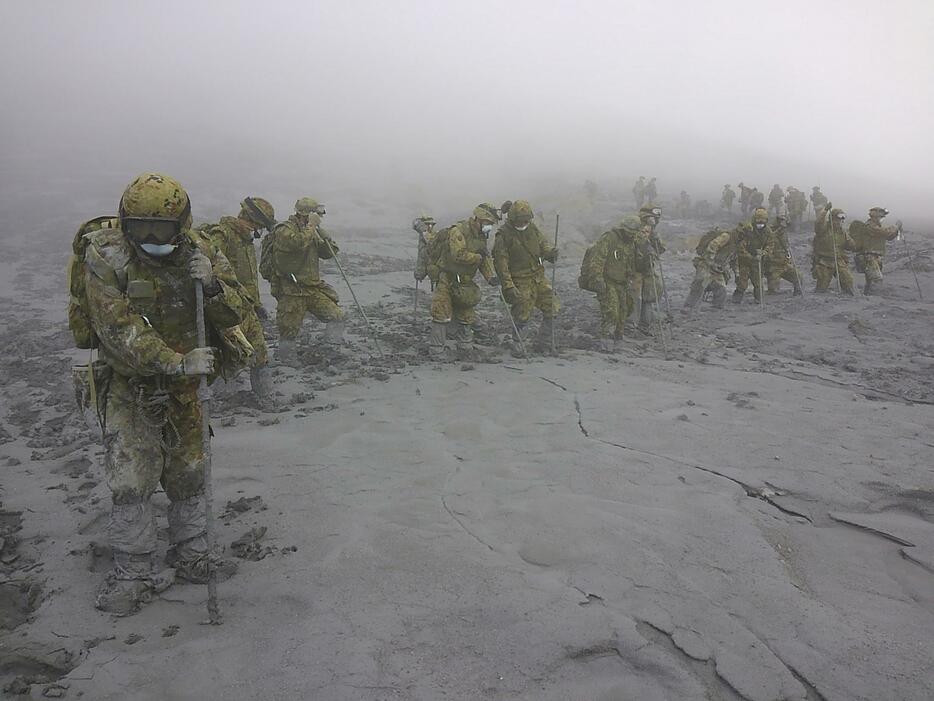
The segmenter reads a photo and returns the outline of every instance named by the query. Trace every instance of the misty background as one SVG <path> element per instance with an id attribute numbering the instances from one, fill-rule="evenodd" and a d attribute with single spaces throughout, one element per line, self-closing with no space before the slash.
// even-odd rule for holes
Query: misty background
<path id="1" fill-rule="evenodd" d="M 766 194 L 775 182 L 809 191 L 814 184 L 860 219 L 872 205 L 883 204 L 908 222 L 927 220 L 934 197 L 934 48 L 934 4 L 928 0 L 867 1 L 791 0 L 770 4 L 728 0 L 700 3 L 479 1 L 157 2 L 6 0 L 1 5 L 0 81 L 4 105 L 0 119 L 0 204 L 6 228 L 28 227 L 60 218 L 66 242 L 81 218 L 114 211 L 121 192 L 137 173 L 155 169 L 175 176 L 191 191 L 196 220 L 234 212 L 246 193 L 271 198 L 281 219 L 296 197 L 307 194 L 342 205 L 329 211 L 331 220 L 354 221 L 354 204 L 385 200 L 405 208 L 463 216 L 479 200 L 495 201 L 579 187 L 588 178 L 628 202 L 635 177 L 657 175 L 663 202 L 683 190 L 717 204 L 723 183 L 755 185 Z"/>

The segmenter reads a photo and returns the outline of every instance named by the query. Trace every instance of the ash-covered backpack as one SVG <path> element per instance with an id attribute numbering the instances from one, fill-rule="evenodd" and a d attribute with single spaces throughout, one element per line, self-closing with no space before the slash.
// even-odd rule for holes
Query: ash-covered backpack
<path id="1" fill-rule="evenodd" d="M 715 227 L 703 235 L 699 241 L 695 250 L 697 255 L 703 257 L 707 252 L 707 248 L 711 241 L 724 232 L 720 227 Z"/>
<path id="2" fill-rule="evenodd" d="M 69 328 L 72 332 L 77 347 L 81 349 L 93 349 L 98 347 L 98 339 L 90 321 L 84 275 L 84 259 L 88 244 L 88 235 L 98 230 L 117 228 L 119 219 L 111 214 L 88 220 L 79 227 L 73 239 L 72 248 L 73 252 L 69 259 L 66 269 L 66 275 L 69 292 L 69 300 L 67 313 Z"/>
<path id="3" fill-rule="evenodd" d="M 452 226 L 433 232 L 426 244 L 427 274 L 432 283 L 437 284 L 444 261 L 449 241 L 450 233 L 454 227 Z"/>
<path id="4" fill-rule="evenodd" d="M 274 236 L 275 228 L 264 236 L 261 241 L 260 260 L 258 266 L 258 272 L 264 279 L 270 282 L 274 281 L 276 274 L 276 269 L 274 257 Z"/>
<path id="5" fill-rule="evenodd" d="M 579 288 L 586 291 L 597 292 L 597 277 L 592 273 L 591 264 L 599 238 L 598 241 L 590 245 L 585 251 L 582 261 L 578 279 Z"/>

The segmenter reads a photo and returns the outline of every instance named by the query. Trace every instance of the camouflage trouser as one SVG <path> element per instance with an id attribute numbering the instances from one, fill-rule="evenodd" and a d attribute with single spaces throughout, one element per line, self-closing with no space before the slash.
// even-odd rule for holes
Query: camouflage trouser
<path id="1" fill-rule="evenodd" d="M 453 320 L 471 326 L 476 322 L 476 314 L 475 309 L 481 298 L 480 290 L 477 284 L 472 280 L 463 279 L 458 283 L 456 276 L 442 272 L 433 294 L 431 306 L 431 317 L 434 322 L 445 323 Z"/>
<path id="2" fill-rule="evenodd" d="M 268 349 L 261 324 L 254 310 L 250 310 L 245 316 L 240 325 L 241 330 L 254 349 L 254 354 L 250 360 L 250 367 L 261 367 L 268 364 Z"/>
<path id="3" fill-rule="evenodd" d="M 736 276 L 736 289 L 734 294 L 742 294 L 747 290 L 750 282 L 752 283 L 755 297 L 758 298 L 760 290 L 759 264 L 754 258 L 751 262 L 741 261 L 738 264 Z M 763 267 L 762 277 L 765 278 L 765 272 Z"/>
<path id="4" fill-rule="evenodd" d="M 698 257 L 694 260 L 695 274 L 688 296 L 683 307 L 688 310 L 696 308 L 703 298 L 704 293 L 708 288 L 712 289 L 716 307 L 722 307 L 726 294 L 725 286 L 729 279 L 727 273 L 715 271 L 707 261 Z"/>
<path id="5" fill-rule="evenodd" d="M 329 285 L 322 283 L 321 285 L 309 288 L 301 295 L 291 295 L 285 294 L 277 297 L 277 316 L 276 320 L 280 338 L 289 339 L 295 338 L 298 334 L 306 313 L 310 313 L 318 319 L 325 322 L 341 320 L 344 314 L 337 303 L 337 294 Z"/>
<path id="6" fill-rule="evenodd" d="M 138 384 L 114 372 L 106 397 L 106 420 L 104 437 L 105 457 L 105 475 L 115 505 L 147 501 L 161 483 L 169 499 L 174 502 L 192 498 L 202 491 L 204 464 L 201 403 L 197 398 L 197 384 L 192 383 L 189 390 L 168 392 L 162 398 L 147 385 L 142 390 Z"/>
<path id="7" fill-rule="evenodd" d="M 543 272 L 534 275 L 519 277 L 513 277 L 513 282 L 518 294 L 518 300 L 511 307 L 511 313 L 517 324 L 524 324 L 530 320 L 533 309 L 537 308 L 541 311 L 544 318 L 551 319 L 556 315 L 560 308 L 559 302 Z"/>
<path id="8" fill-rule="evenodd" d="M 763 260 L 763 274 L 766 278 L 767 284 L 767 293 L 774 294 L 778 292 L 780 288 L 780 281 L 785 280 L 792 283 L 797 288 L 801 284 L 791 259 L 783 257 L 779 259 L 772 259 L 767 262 Z"/>
<path id="9" fill-rule="evenodd" d="M 604 291 L 597 294 L 601 315 L 601 321 L 600 328 L 602 336 L 606 338 L 617 338 L 622 335 L 624 323 L 632 313 L 635 307 L 634 301 L 628 283 L 615 283 L 606 281 L 606 287 Z"/>
<path id="10" fill-rule="evenodd" d="M 863 263 L 865 279 L 868 286 L 874 283 L 880 283 L 883 281 L 882 266 L 882 256 L 875 254 L 868 253 L 863 255 Z"/>
<path id="11" fill-rule="evenodd" d="M 812 269 L 812 274 L 815 279 L 817 292 L 825 292 L 829 290 L 832 281 L 836 275 L 836 270 L 833 257 L 815 257 Z M 852 294 L 853 288 L 853 278 L 848 266 L 848 259 L 844 257 L 837 260 L 837 266 L 839 269 L 839 273 L 841 289 Z"/>

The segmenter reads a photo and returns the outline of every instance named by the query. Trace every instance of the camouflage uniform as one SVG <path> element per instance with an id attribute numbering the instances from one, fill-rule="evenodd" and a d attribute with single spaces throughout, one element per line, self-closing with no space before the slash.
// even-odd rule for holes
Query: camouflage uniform
<path id="1" fill-rule="evenodd" d="M 743 216 L 748 214 L 750 203 L 750 197 L 752 192 L 752 188 L 748 188 L 741 181 L 738 186 L 740 189 L 740 198 L 741 212 Z"/>
<path id="2" fill-rule="evenodd" d="M 763 257 L 763 275 L 767 276 L 767 294 L 778 294 L 780 287 L 780 281 L 784 279 L 793 284 L 793 295 L 797 296 L 801 294 L 801 284 L 796 270 L 787 236 L 786 219 L 780 215 L 772 226 L 774 237 L 774 244 L 770 253 L 767 257 Z"/>
<path id="3" fill-rule="evenodd" d="M 853 295 L 853 278 L 849 268 L 849 260 L 845 251 L 855 251 L 857 247 L 843 227 L 845 216 L 841 209 L 831 208 L 828 213 L 827 208 L 832 207 L 829 203 L 823 208 L 817 211 L 815 223 L 815 234 L 812 245 L 812 274 L 816 282 L 816 292 L 820 293 L 827 292 L 839 268 L 839 281 L 842 292 Z"/>
<path id="4" fill-rule="evenodd" d="M 756 209 L 750 222 L 745 222 L 739 225 L 736 230 L 737 265 L 736 286 L 732 299 L 733 303 L 740 303 L 751 280 L 755 299 L 759 301 L 762 290 L 759 272 L 759 258 L 766 259 L 772 256 L 775 245 L 774 240 L 774 233 L 768 225 L 767 220 L 768 216 L 766 210 L 760 207 Z"/>
<path id="5" fill-rule="evenodd" d="M 749 202 L 749 207 L 754 210 L 762 207 L 764 202 L 765 197 L 764 194 L 754 187 L 750 193 Z"/>
<path id="6" fill-rule="evenodd" d="M 683 308 L 686 313 L 695 310 L 709 288 L 713 294 L 713 303 L 716 308 L 722 308 L 726 299 L 726 285 L 729 281 L 729 266 L 736 253 L 736 233 L 714 229 L 698 246 L 694 260 L 695 276 Z"/>
<path id="7" fill-rule="evenodd" d="M 472 328 L 476 321 L 475 309 L 481 298 L 480 290 L 474 279 L 478 271 L 488 283 L 496 283 L 495 273 L 487 248 L 487 238 L 482 231 L 483 225 L 492 226 L 496 216 L 483 211 L 478 207 L 471 218 L 456 223 L 445 234 L 446 240 L 439 262 L 439 274 L 431 305 L 432 321 L 436 324 L 447 324 L 454 320 L 458 325 L 456 337 L 463 342 L 470 342 L 472 338 Z"/>
<path id="8" fill-rule="evenodd" d="M 429 271 L 429 247 L 434 234 L 435 221 L 432 217 L 422 216 L 413 220 L 412 227 L 418 236 L 418 248 L 416 264 L 414 274 L 414 279 L 419 282 L 423 281 L 426 277 L 430 277 L 433 286 L 437 279 L 437 271 Z"/>
<path id="9" fill-rule="evenodd" d="M 645 203 L 650 205 L 656 202 L 658 195 L 656 182 L 656 178 L 652 177 L 646 186 L 645 191 Z"/>
<path id="10" fill-rule="evenodd" d="M 820 209 L 825 208 L 828 203 L 827 197 L 822 193 L 819 186 L 813 186 L 811 194 L 809 198 L 815 212 L 815 217 Z"/>
<path id="11" fill-rule="evenodd" d="M 640 177 L 632 188 L 632 190 L 637 208 L 641 208 L 645 202 L 646 192 L 646 184 L 644 176 L 640 176 Z"/>
<path id="12" fill-rule="evenodd" d="M 319 276 L 319 260 L 331 258 L 340 251 L 337 245 L 320 225 L 321 217 L 315 210 L 319 205 L 309 198 L 303 198 L 296 203 L 297 213 L 277 225 L 271 233 L 275 273 L 270 289 L 277 302 L 277 326 L 280 337 L 280 351 L 290 360 L 294 349 L 292 345 L 299 332 L 305 315 L 309 313 L 327 324 L 325 339 L 328 343 L 339 344 L 343 335 L 343 313 L 338 305 L 339 299 L 337 292 Z M 306 199 L 315 206 L 304 207 L 301 203 Z"/>
<path id="13" fill-rule="evenodd" d="M 664 284 L 654 260 L 667 250 L 655 230 L 661 211 L 658 206 L 646 205 L 638 213 L 642 225 L 639 239 L 645 263 L 637 267 L 633 274 L 631 287 L 634 304 L 634 310 L 626 326 L 627 334 L 653 334 L 657 318 L 657 307 L 664 291 Z"/>
<path id="14" fill-rule="evenodd" d="M 495 269 L 502 286 L 503 294 L 510 305 L 513 318 L 523 340 L 527 335 L 526 326 L 535 307 L 542 311 L 542 318 L 538 341 L 541 345 L 551 335 L 553 320 L 560 307 L 558 300 L 546 278 L 544 261 L 555 262 L 558 250 L 549 245 L 544 236 L 532 220 L 533 215 L 530 203 L 518 199 L 509 209 L 506 222 L 496 233 L 492 254 Z"/>
<path id="15" fill-rule="evenodd" d="M 185 366 L 197 349 L 195 286 L 189 267 L 198 254 L 210 261 L 213 282 L 205 287 L 204 310 L 210 345 L 224 347 L 224 330 L 237 325 L 241 319 L 240 286 L 227 260 L 203 234 L 187 230 L 175 238 L 177 249 L 161 258 L 148 255 L 120 229 L 103 229 L 89 235 L 85 259 L 85 281 L 89 319 L 98 339 L 100 357 L 112 371 L 103 392 L 105 475 L 114 502 L 107 533 L 114 553 L 115 569 L 98 598 L 98 606 L 107 610 L 114 583 L 131 582 L 143 588 L 153 575 L 153 554 L 156 549 L 156 529 L 150 497 L 161 483 L 171 503 L 168 510 L 169 534 L 177 566 L 191 578 L 207 574 L 202 564 L 207 552 L 204 526 L 202 418 L 197 376 Z M 121 224 L 136 217 L 178 215 L 183 227 L 186 223 L 177 202 L 189 200 L 179 185 L 174 200 L 151 210 L 134 211 L 133 196 L 145 189 L 160 191 L 178 184 L 163 175 L 149 174 L 140 177 L 128 188 L 121 203 Z"/>
<path id="16" fill-rule="evenodd" d="M 634 274 L 638 268 L 644 269 L 651 263 L 643 254 L 641 224 L 636 217 L 628 217 L 622 223 L 605 233 L 595 242 L 588 264 L 588 269 L 582 272 L 588 279 L 593 280 L 601 313 L 601 335 L 605 342 L 611 339 L 619 340 L 622 335 L 626 319 L 633 313 L 635 306 L 631 286 Z M 609 344 L 603 342 L 603 350 L 610 350 Z"/>
<path id="17" fill-rule="evenodd" d="M 721 208 L 732 212 L 732 207 L 736 194 L 727 183 L 723 189 L 721 197 Z"/>
<path id="18" fill-rule="evenodd" d="M 768 211 L 770 214 L 774 212 L 775 216 L 779 214 L 781 210 L 784 197 L 784 193 L 780 185 L 774 184 L 769 194 L 768 199 L 769 204 Z"/>
<path id="19" fill-rule="evenodd" d="M 880 293 L 883 280 L 882 269 L 883 261 L 886 250 L 886 242 L 894 240 L 898 237 L 899 231 L 897 227 L 884 227 L 881 220 L 888 214 L 888 210 L 880 207 L 873 207 L 869 213 L 869 219 L 864 223 L 854 221 L 850 228 L 850 233 L 859 250 L 855 257 L 860 261 L 865 278 L 864 294 L 868 295 Z"/>

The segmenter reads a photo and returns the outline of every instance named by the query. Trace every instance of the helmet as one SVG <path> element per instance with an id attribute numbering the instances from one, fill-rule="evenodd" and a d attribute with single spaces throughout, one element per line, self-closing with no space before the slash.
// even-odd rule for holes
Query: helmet
<path id="1" fill-rule="evenodd" d="M 414 219 L 412 223 L 412 228 L 419 233 L 423 233 L 433 227 L 436 223 L 432 216 L 421 216 Z"/>
<path id="2" fill-rule="evenodd" d="M 623 217 L 623 218 L 616 227 L 628 233 L 637 233 L 640 231 L 641 225 L 640 219 L 636 216 L 631 214 Z"/>
<path id="3" fill-rule="evenodd" d="M 508 212 L 513 203 L 508 199 L 501 204 L 500 209 L 501 215 L 505 216 Z"/>
<path id="4" fill-rule="evenodd" d="M 191 209 L 188 194 L 179 182 L 168 176 L 156 173 L 143 173 L 127 186 L 121 198 L 119 208 L 120 225 L 125 234 L 135 242 L 162 245 L 169 244 L 181 231 L 191 226 Z"/>
<path id="5" fill-rule="evenodd" d="M 752 222 L 755 224 L 762 223 L 764 224 L 768 222 L 768 211 L 764 208 L 759 207 L 755 209 L 752 216 Z"/>
<path id="6" fill-rule="evenodd" d="M 787 223 L 788 219 L 787 215 L 783 212 L 779 212 L 776 216 L 776 220 L 778 223 L 785 224 Z"/>
<path id="7" fill-rule="evenodd" d="M 498 211 L 494 205 L 485 202 L 476 206 L 472 212 L 472 216 L 483 223 L 495 223 L 499 222 L 501 218 Z"/>
<path id="8" fill-rule="evenodd" d="M 660 206 L 649 204 L 640 208 L 639 213 L 639 218 L 644 220 L 650 217 L 656 219 L 656 223 L 660 219 L 662 212 Z"/>
<path id="9" fill-rule="evenodd" d="M 533 218 L 534 214 L 530 204 L 524 200 L 517 200 L 509 207 L 507 218 L 510 224 L 517 225 L 529 224 Z"/>
<path id="10" fill-rule="evenodd" d="M 322 215 L 323 211 L 317 211 L 325 209 L 322 204 L 310 197 L 302 197 L 295 202 L 295 213 L 301 215 L 306 215 L 314 212 Z"/>
<path id="11" fill-rule="evenodd" d="M 869 211 L 870 217 L 875 213 L 883 217 L 889 215 L 889 210 L 883 207 L 872 207 Z"/>
<path id="12" fill-rule="evenodd" d="M 274 208 L 267 200 L 257 197 L 246 197 L 241 203 L 241 207 L 240 218 L 247 220 L 253 223 L 257 226 L 271 230 L 276 224 Z"/>
<path id="13" fill-rule="evenodd" d="M 839 208 L 833 208 L 831 211 L 832 218 L 840 220 L 845 220 L 846 216 L 844 211 Z"/>

